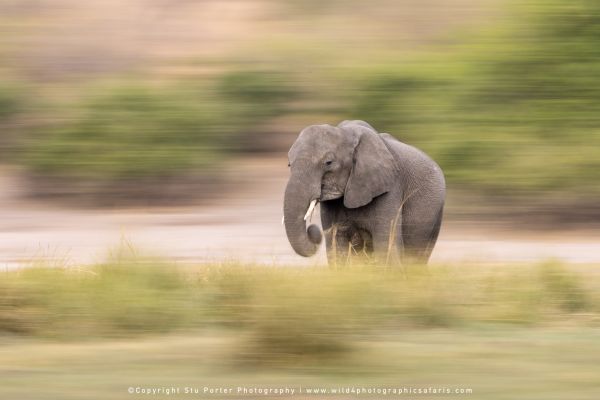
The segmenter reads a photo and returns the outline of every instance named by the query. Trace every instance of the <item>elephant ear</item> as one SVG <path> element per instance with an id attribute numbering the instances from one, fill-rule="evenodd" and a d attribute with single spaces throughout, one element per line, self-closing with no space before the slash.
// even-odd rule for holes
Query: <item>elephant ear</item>
<path id="1" fill-rule="evenodd" d="M 355 143 L 353 166 L 344 192 L 344 205 L 348 208 L 355 208 L 363 206 L 371 202 L 374 198 L 391 190 L 396 172 L 396 165 L 393 157 L 383 140 L 377 132 L 360 124 L 345 123 L 339 127 L 352 136 Z"/>

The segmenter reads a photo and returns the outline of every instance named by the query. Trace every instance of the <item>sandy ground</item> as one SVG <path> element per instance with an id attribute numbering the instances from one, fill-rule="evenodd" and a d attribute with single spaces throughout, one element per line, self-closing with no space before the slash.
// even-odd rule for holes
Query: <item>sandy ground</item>
<path id="1" fill-rule="evenodd" d="M 323 263 L 326 258 L 322 247 L 315 257 L 307 259 L 296 255 L 288 244 L 281 221 L 282 196 L 288 174 L 285 158 L 279 157 L 242 159 L 230 167 L 235 179 L 246 184 L 221 198 L 195 206 L 171 208 L 121 209 L 73 209 L 22 199 L 20 182 L 7 172 L 0 174 L 0 268 L 9 269 L 44 258 L 71 265 L 101 261 L 125 239 L 141 251 L 168 257 L 183 263 L 195 263 L 206 261 L 237 260 L 273 264 L 309 265 Z M 589 263 L 600 262 L 600 232 L 550 230 L 539 232 L 499 229 L 489 224 L 475 221 L 459 221 L 448 218 L 445 222 L 432 257 L 432 262 L 479 262 L 489 264 L 505 262 L 526 262 L 553 258 L 575 263 Z"/>

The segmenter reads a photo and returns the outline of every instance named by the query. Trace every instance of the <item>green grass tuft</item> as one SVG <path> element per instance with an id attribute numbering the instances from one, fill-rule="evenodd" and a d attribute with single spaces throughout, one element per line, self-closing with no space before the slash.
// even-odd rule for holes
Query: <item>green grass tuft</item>
<path id="1" fill-rule="evenodd" d="M 433 266 L 383 271 L 370 267 L 354 267 L 336 271 L 325 268 L 264 267 L 249 265 L 204 265 L 185 269 L 161 260 L 118 253 L 107 262 L 87 268 L 29 268 L 5 273 L 0 283 L 0 332 L 10 335 L 72 339 L 122 337 L 171 332 L 192 331 L 203 328 L 229 330 L 240 335 L 240 355 L 247 361 L 277 363 L 293 359 L 345 353 L 353 348 L 350 343 L 373 334 L 405 332 L 417 329 L 451 329 L 487 325 L 540 325 L 573 323 L 586 325 L 597 323 L 600 306 L 595 291 L 600 285 L 597 275 L 554 263 L 533 265 L 497 267 L 482 269 L 475 266 Z"/>

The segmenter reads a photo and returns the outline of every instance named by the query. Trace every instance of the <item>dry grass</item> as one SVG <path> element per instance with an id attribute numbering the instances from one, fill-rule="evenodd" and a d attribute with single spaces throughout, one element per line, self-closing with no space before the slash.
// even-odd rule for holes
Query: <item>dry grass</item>
<path id="1" fill-rule="evenodd" d="M 38 267 L 3 273 L 0 282 L 0 391 L 1 398 L 126 398 L 128 386 L 295 385 L 302 386 L 357 385 L 396 386 L 447 385 L 472 387 L 477 395 L 496 400 L 512 390 L 528 398 L 560 398 L 566 393 L 581 399 L 592 399 L 590 393 L 597 393 L 598 331 L 600 324 L 600 277 L 594 266 L 576 267 L 554 263 L 484 267 L 473 265 L 410 266 L 403 271 L 356 264 L 346 268 L 302 268 L 231 264 L 208 264 L 186 269 L 162 260 L 147 258 L 125 245 L 104 264 L 84 268 Z"/>
<path id="2" fill-rule="evenodd" d="M 394 332 L 425 328 L 463 328 L 496 324 L 535 326 L 558 325 L 597 326 L 600 322 L 599 275 L 556 263 L 488 268 L 474 266 L 407 266 L 397 269 L 355 264 L 345 268 L 325 268 L 263 267 L 255 265 L 211 264 L 183 269 L 162 260 L 126 255 L 121 251 L 114 254 L 111 261 L 87 268 L 31 268 L 5 273 L 0 284 L 0 331 L 19 336 L 54 337 L 69 340 L 93 337 L 100 338 L 187 331 L 210 327 L 224 327 L 244 332 L 247 352 L 274 360 L 347 351 L 352 338 L 384 332 Z"/>

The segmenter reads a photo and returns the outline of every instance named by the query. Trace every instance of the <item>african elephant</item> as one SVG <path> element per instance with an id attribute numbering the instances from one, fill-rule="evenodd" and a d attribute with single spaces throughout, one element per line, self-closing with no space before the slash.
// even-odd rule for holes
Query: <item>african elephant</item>
<path id="1" fill-rule="evenodd" d="M 379 133 L 365 121 L 344 121 L 336 126 L 326 125 L 312 125 L 302 131 L 288 153 L 291 174 L 285 190 L 284 201 L 284 223 L 287 236 L 292 247 L 299 255 L 307 257 L 314 254 L 323 237 L 317 225 L 311 225 L 306 228 L 316 204 L 321 203 L 321 223 L 325 234 L 328 262 L 344 260 L 354 252 L 364 252 L 379 263 L 392 264 L 402 262 L 427 263 L 437 239 L 441 224 L 445 195 L 445 179 L 440 167 L 422 151 L 401 142 L 386 133 Z"/>

